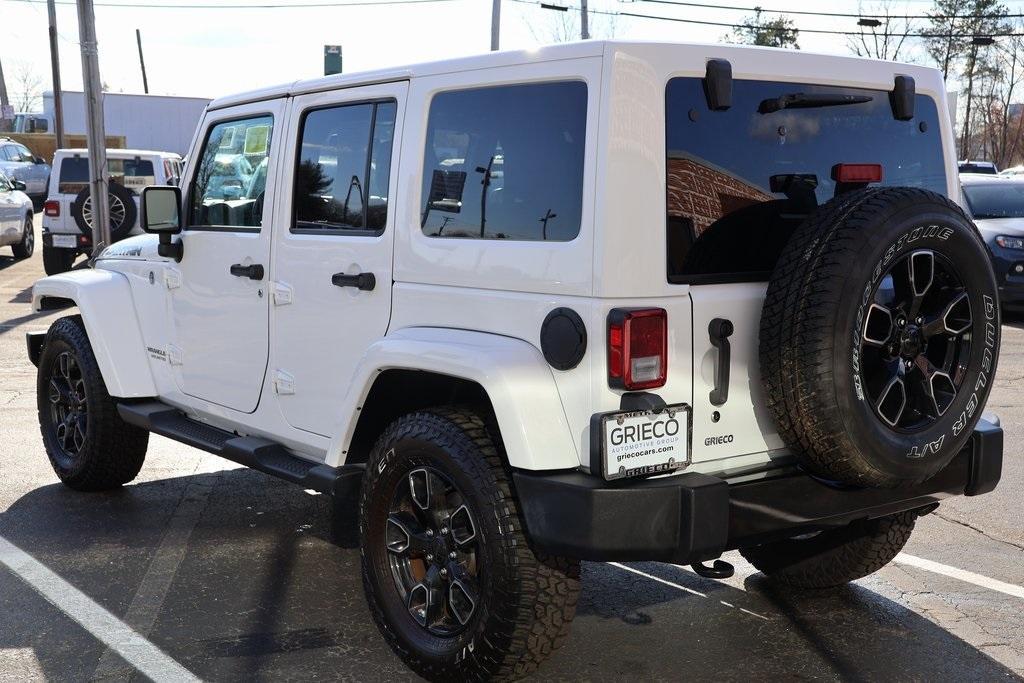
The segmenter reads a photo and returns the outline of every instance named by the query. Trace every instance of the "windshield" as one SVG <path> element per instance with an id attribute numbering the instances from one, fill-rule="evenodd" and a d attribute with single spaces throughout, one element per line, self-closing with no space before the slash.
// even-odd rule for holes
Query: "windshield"
<path id="1" fill-rule="evenodd" d="M 798 224 L 818 207 L 849 188 L 833 180 L 837 164 L 880 164 L 883 185 L 919 187 L 947 195 L 947 183 L 937 105 L 931 97 L 917 94 L 913 121 L 895 120 L 887 91 L 809 84 L 735 79 L 732 106 L 723 112 L 709 110 L 701 78 L 674 78 L 668 82 L 666 94 L 666 134 L 668 281 L 675 283 L 734 280 L 766 281 L 784 245 Z"/>
<path id="2" fill-rule="evenodd" d="M 1013 218 L 1024 218 L 1024 183 L 1014 182 L 964 185 L 963 190 L 971 212 L 975 219 Z"/>

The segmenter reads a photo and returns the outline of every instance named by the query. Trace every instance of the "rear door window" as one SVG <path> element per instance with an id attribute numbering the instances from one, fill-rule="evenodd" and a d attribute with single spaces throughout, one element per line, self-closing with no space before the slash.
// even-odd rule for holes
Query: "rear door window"
<path id="1" fill-rule="evenodd" d="M 833 166 L 843 163 L 881 164 L 884 185 L 925 188 L 946 195 L 946 174 L 937 107 L 932 97 L 917 95 L 913 121 L 895 120 L 886 91 L 767 81 L 733 81 L 733 105 L 726 111 L 709 111 L 701 78 L 676 78 L 669 81 L 666 93 L 668 277 L 672 283 L 766 280 L 790 234 L 810 212 L 836 195 L 837 185 L 832 176 Z M 857 103 L 827 106 L 774 108 L 772 103 L 789 94 L 855 96 Z"/>

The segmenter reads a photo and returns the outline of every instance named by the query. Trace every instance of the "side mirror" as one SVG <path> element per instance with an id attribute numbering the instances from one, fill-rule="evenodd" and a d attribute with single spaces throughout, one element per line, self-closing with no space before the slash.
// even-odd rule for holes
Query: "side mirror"
<path id="1" fill-rule="evenodd" d="M 10 182 L 13 190 L 22 191 L 26 191 L 26 185 L 23 181 L 17 180 L 12 179 Z"/>
<path id="2" fill-rule="evenodd" d="M 159 235 L 158 254 L 180 261 L 183 255 L 182 243 L 171 238 L 182 231 L 181 209 L 181 188 L 171 186 L 152 186 L 142 189 L 140 225 L 145 232 Z"/>
<path id="3" fill-rule="evenodd" d="M 40 156 L 36 156 L 32 159 L 36 165 L 42 165 L 46 163 L 46 161 Z"/>

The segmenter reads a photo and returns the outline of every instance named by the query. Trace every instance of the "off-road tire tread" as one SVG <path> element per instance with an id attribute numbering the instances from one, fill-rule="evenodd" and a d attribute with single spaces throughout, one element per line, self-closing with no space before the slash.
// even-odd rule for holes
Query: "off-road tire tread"
<path id="1" fill-rule="evenodd" d="M 69 271 L 72 267 L 75 259 L 76 253 L 72 250 L 44 246 L 42 250 L 42 256 L 44 271 L 47 275 L 57 275 Z"/>
<path id="2" fill-rule="evenodd" d="M 89 339 L 80 316 L 75 315 L 62 318 L 54 322 L 47 333 L 40 362 L 40 378 L 38 391 L 42 392 L 43 373 L 50 363 L 48 349 L 53 348 L 53 342 L 60 340 L 72 348 L 85 381 L 89 414 L 89 431 L 84 448 L 87 452 L 83 469 L 74 473 L 65 472 L 55 458 L 43 425 L 50 420 L 46 394 L 41 392 L 38 401 L 39 419 L 48 456 L 57 475 L 66 486 L 79 491 L 103 491 L 117 488 L 133 480 L 141 470 L 147 450 L 149 435 L 147 431 L 124 422 L 118 414 L 116 401 L 110 397 L 97 364 Z"/>
<path id="3" fill-rule="evenodd" d="M 739 550 L 741 555 L 756 568 L 774 581 L 796 588 L 809 589 L 821 589 L 837 587 L 872 574 L 888 564 L 901 552 L 913 531 L 918 514 L 914 510 L 898 514 L 854 524 L 847 528 L 824 532 L 813 538 L 799 541 L 790 539 Z"/>
<path id="4" fill-rule="evenodd" d="M 385 430 L 370 455 L 367 479 L 362 488 L 362 509 L 373 492 L 373 481 L 377 462 L 389 443 L 408 437 L 431 441 L 444 449 L 463 466 L 466 473 L 490 499 L 488 514 L 494 514 L 502 531 L 500 552 L 504 554 L 513 576 L 502 586 L 495 580 L 494 593 L 499 597 L 491 605 L 506 625 L 498 639 L 505 643 L 502 652 L 483 652 L 479 641 L 475 655 L 458 666 L 432 666 L 404 647 L 386 620 L 373 595 L 367 569 L 365 537 L 362 532 L 364 587 L 374 620 L 390 645 L 415 672 L 430 680 L 514 680 L 529 675 L 566 642 L 575 613 L 580 587 L 580 566 L 577 560 L 547 556 L 533 551 L 527 538 L 511 482 L 510 471 L 481 416 L 471 409 L 456 407 L 443 407 L 410 414 L 398 419 Z"/>
<path id="5" fill-rule="evenodd" d="M 775 267 L 765 298 L 760 327 L 760 359 L 767 404 L 784 442 L 800 454 L 802 463 L 815 475 L 856 485 L 891 488 L 919 483 L 931 476 L 926 472 L 916 481 L 894 478 L 873 467 L 852 441 L 837 400 L 821 400 L 835 389 L 833 366 L 835 320 L 826 317 L 837 310 L 844 273 L 871 226 L 898 201 L 918 199 L 925 203 L 939 200 L 973 226 L 959 205 L 937 194 L 909 187 L 866 188 L 848 193 L 827 204 L 801 224 L 788 243 Z"/>

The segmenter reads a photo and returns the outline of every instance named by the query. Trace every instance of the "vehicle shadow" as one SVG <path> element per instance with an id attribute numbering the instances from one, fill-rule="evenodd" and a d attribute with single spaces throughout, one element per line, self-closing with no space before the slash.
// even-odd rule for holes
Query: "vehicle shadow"
<path id="1" fill-rule="evenodd" d="M 358 551 L 333 544 L 330 500 L 245 469 L 144 481 L 112 493 L 79 494 L 57 484 L 41 486 L 15 501 L 0 517 L 0 534 L 119 618 L 126 620 L 159 648 L 201 678 L 210 680 L 349 679 L 364 681 L 414 679 L 377 633 L 363 596 Z M 813 678 L 863 680 L 989 680 L 1015 674 L 915 612 L 860 586 L 810 595 L 779 590 L 755 574 L 741 589 L 701 578 L 672 565 L 641 563 L 627 565 L 647 577 L 607 563 L 584 563 L 584 585 L 572 634 L 564 647 L 533 677 L 537 680 L 622 679 L 678 680 L 681 676 L 720 679 Z M 28 649 L 49 681 L 95 678 L 105 647 L 0 565 L 0 650 Z M 101 666 L 103 677 L 112 674 L 109 661 Z M 115 656 L 114 669 L 130 670 Z"/>

